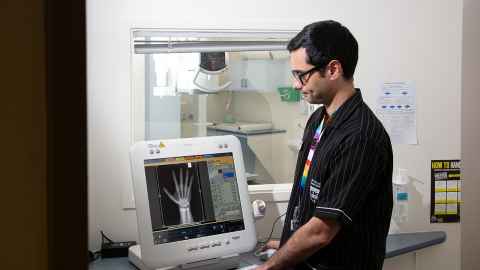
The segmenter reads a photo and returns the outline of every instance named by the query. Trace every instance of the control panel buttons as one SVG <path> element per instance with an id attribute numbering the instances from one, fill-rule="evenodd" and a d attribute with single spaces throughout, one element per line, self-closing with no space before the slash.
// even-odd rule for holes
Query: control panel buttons
<path id="1" fill-rule="evenodd" d="M 232 238 L 233 240 L 237 240 L 240 239 L 240 236 L 233 236 Z"/>
<path id="2" fill-rule="evenodd" d="M 192 246 L 188 248 L 187 251 L 190 252 L 198 250 L 198 246 Z"/>
<path id="3" fill-rule="evenodd" d="M 221 242 L 219 241 L 215 241 L 217 242 L 211 242 L 211 247 L 221 246 Z"/>
<path id="4" fill-rule="evenodd" d="M 203 243 L 205 244 L 200 244 L 200 249 L 205 249 L 210 247 L 210 244 L 208 243 Z"/>

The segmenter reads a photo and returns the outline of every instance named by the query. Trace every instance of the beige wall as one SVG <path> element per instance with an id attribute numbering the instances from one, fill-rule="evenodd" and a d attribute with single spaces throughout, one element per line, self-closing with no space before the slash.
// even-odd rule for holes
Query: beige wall
<path id="1" fill-rule="evenodd" d="M 480 172 L 478 164 L 480 145 L 480 122 L 478 118 L 480 114 L 480 89 L 478 81 L 478 74 L 480 70 L 480 55 L 479 51 L 480 45 L 480 2 L 476 0 L 464 0 L 463 33 L 462 84 L 462 158 L 463 189 L 462 193 L 464 202 L 462 209 L 461 234 L 461 252 L 462 270 L 468 270 L 479 269 L 480 261 L 479 251 L 480 249 L 480 233 L 478 229 L 480 226 Z"/>
<path id="2" fill-rule="evenodd" d="M 373 0 L 367 5 L 362 1 L 355 0 L 331 2 L 303 0 L 295 5 L 290 1 L 261 1 L 245 0 L 242 4 L 224 5 L 218 0 L 200 2 L 187 0 L 180 0 L 167 3 L 149 0 L 119 2 L 111 0 L 106 1 L 87 1 L 88 81 L 88 124 L 90 248 L 96 250 L 100 245 L 99 230 L 107 231 L 116 240 L 137 240 L 135 212 L 122 209 L 123 190 L 131 190 L 128 150 L 132 140 L 131 119 L 131 49 L 129 28 L 136 27 L 148 28 L 245 29 L 268 29 L 287 30 L 298 29 L 310 22 L 323 19 L 336 19 L 349 26 L 361 45 L 359 63 L 357 68 L 356 85 L 362 88 L 367 105 L 375 106 L 379 83 L 393 81 L 414 81 L 417 91 L 417 117 L 419 145 L 405 145 L 396 147 L 401 167 L 407 169 L 409 176 L 420 181 L 409 214 L 410 224 L 401 229 L 405 231 L 443 230 L 447 232 L 447 242 L 417 255 L 417 269 L 460 269 L 460 224 L 429 224 L 430 159 L 455 159 L 461 157 L 460 147 L 462 2 L 447 0 L 413 0 L 389 1 Z M 199 15 L 213 10 L 217 16 L 203 16 L 201 20 L 196 19 Z M 272 14 L 272 4 L 276 9 Z"/>
<path id="3" fill-rule="evenodd" d="M 1 1 L 0 8 L 0 25 L 2 25 L 2 41 L 0 47 L 2 54 L 0 67 L 1 83 L 0 113 L 2 152 L 0 161 L 1 177 L 0 202 L 2 206 L 2 222 L 0 222 L 0 230 L 2 235 L 1 256 L 1 269 L 39 270 L 47 269 L 47 227 L 46 124 L 46 75 L 45 70 L 46 62 L 44 18 L 44 0 L 24 0 L 10 1 Z"/>

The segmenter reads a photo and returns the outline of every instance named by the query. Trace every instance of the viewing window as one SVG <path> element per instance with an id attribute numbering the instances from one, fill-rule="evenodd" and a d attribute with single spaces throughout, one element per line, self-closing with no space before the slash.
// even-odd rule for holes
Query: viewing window
<path id="1" fill-rule="evenodd" d="M 132 59 L 133 141 L 232 134 L 238 137 L 241 143 L 247 178 L 250 184 L 286 183 L 293 181 L 294 167 L 306 120 L 312 108 L 302 100 L 299 92 L 292 88 L 292 80 L 289 63 L 289 54 L 285 47 L 294 33 L 286 31 L 266 32 L 227 31 L 223 32 L 211 31 L 178 31 L 134 30 L 133 34 Z"/>

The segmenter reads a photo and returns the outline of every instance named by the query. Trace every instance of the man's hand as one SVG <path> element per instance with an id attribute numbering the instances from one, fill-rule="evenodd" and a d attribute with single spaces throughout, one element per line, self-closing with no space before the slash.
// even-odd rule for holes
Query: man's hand
<path id="1" fill-rule="evenodd" d="M 172 176 L 174 181 L 176 192 L 174 196 L 165 188 L 162 189 L 168 197 L 175 203 L 179 206 L 180 220 L 180 224 L 188 224 L 193 223 L 193 218 L 191 212 L 190 205 L 191 195 L 191 191 L 193 180 L 188 174 L 188 170 L 185 171 L 185 175 L 182 174 L 181 168 L 179 173 L 180 183 L 177 180 L 177 178 L 174 172 L 172 172 Z"/>
<path id="2" fill-rule="evenodd" d="M 268 249 L 273 249 L 277 250 L 279 249 L 280 241 L 278 240 L 271 240 L 267 242 L 261 249 L 261 251 L 264 251 Z"/>
<path id="3" fill-rule="evenodd" d="M 255 270 L 267 270 L 271 269 L 267 267 L 266 264 L 263 264 L 255 268 Z"/>
<path id="4" fill-rule="evenodd" d="M 308 222 L 300 227 L 280 249 L 264 264 L 256 268 L 256 270 L 280 270 L 293 268 L 296 265 L 304 261 L 320 249 L 328 245 L 339 231 L 341 227 L 340 224 L 333 220 L 325 219 L 321 219 L 313 216 Z M 272 241 L 271 245 L 274 247 L 276 243 Z"/>

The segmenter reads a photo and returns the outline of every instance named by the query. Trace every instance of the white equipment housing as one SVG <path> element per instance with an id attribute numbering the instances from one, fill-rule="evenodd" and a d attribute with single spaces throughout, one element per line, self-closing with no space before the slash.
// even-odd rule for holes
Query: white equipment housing
<path id="1" fill-rule="evenodd" d="M 176 267 L 187 268 L 189 264 L 196 265 L 210 261 L 215 264 L 218 260 L 231 258 L 239 254 L 253 250 L 257 242 L 253 215 L 248 192 L 240 143 L 236 137 L 229 135 L 166 140 L 146 141 L 136 143 L 131 149 L 131 161 L 134 190 L 142 265 L 151 269 Z"/>

